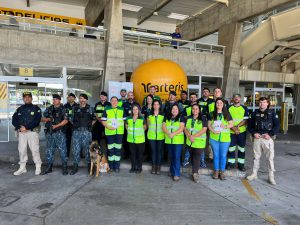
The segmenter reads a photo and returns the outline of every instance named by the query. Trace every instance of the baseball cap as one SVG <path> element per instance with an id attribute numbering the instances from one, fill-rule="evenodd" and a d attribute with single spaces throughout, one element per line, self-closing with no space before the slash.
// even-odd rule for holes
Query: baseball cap
<path id="1" fill-rule="evenodd" d="M 61 100 L 61 96 L 57 94 L 54 94 L 52 95 L 53 99 L 57 99 Z"/>
<path id="2" fill-rule="evenodd" d="M 80 97 L 86 98 L 84 99 L 88 100 L 88 96 L 86 94 L 82 93 L 81 92 Z"/>
<path id="3" fill-rule="evenodd" d="M 32 93 L 30 92 L 23 92 L 23 98 L 26 96 L 32 97 Z"/>
<path id="4" fill-rule="evenodd" d="M 172 95 L 177 96 L 176 92 L 174 91 L 170 91 L 169 94 Z"/>

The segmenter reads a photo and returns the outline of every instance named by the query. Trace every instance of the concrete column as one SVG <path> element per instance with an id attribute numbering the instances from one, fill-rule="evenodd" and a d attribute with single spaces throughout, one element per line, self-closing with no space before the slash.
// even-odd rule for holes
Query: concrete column
<path id="1" fill-rule="evenodd" d="M 296 114 L 294 119 L 294 123 L 299 125 L 300 123 L 300 84 L 295 84 L 294 87 L 294 94 L 295 102 L 294 100 L 296 107 Z M 296 63 L 295 66 L 295 72 L 296 76 L 300 76 L 300 63 Z"/>
<path id="2" fill-rule="evenodd" d="M 220 45 L 226 46 L 225 55 L 224 67 L 224 71 L 223 86 L 222 85 L 223 92 L 223 96 L 227 99 L 232 97 L 233 93 L 239 93 L 239 79 L 241 59 L 240 56 L 240 48 L 241 36 L 242 28 L 241 23 L 232 23 L 222 26 L 219 30 L 219 37 L 218 41 Z"/>
<path id="3" fill-rule="evenodd" d="M 108 81 L 125 81 L 125 63 L 124 48 L 123 35 L 122 12 L 122 0 L 110 0 L 108 4 L 106 5 L 104 13 L 104 26 L 107 30 L 106 36 L 106 40 L 105 69 L 102 84 L 102 90 L 108 91 Z"/>

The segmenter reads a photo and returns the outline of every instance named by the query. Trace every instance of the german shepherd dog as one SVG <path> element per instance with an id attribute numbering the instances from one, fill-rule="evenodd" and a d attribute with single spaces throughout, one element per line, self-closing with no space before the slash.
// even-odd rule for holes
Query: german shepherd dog
<path id="1" fill-rule="evenodd" d="M 91 145 L 90 146 L 90 152 L 89 150 L 91 162 L 90 172 L 90 176 L 92 176 L 94 172 L 94 168 L 96 167 L 96 177 L 100 176 L 99 175 L 100 169 L 102 173 L 103 172 L 107 172 L 109 170 L 108 163 L 108 162 L 104 153 L 103 148 L 99 145 L 97 141 L 92 141 Z M 104 167 L 105 169 L 104 171 L 101 167 Z"/>

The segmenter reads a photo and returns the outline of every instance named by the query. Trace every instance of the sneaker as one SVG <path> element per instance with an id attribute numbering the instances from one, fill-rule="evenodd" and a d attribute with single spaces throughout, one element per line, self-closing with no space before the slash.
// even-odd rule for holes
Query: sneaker
<path id="1" fill-rule="evenodd" d="M 192 179 L 195 183 L 199 183 L 200 182 L 199 175 L 200 174 L 195 173 L 192 175 Z"/>
<path id="2" fill-rule="evenodd" d="M 20 167 L 15 173 L 14 171 L 14 175 L 17 176 L 18 176 L 27 172 L 26 167 Z"/>
<path id="3" fill-rule="evenodd" d="M 248 180 L 251 181 L 257 179 L 257 173 L 253 173 L 245 178 Z"/>
<path id="4" fill-rule="evenodd" d="M 234 169 L 235 168 L 235 164 L 229 163 L 226 165 L 226 169 L 229 170 Z"/>
<path id="5" fill-rule="evenodd" d="M 185 160 L 182 164 L 183 167 L 185 167 L 189 165 L 189 161 L 187 160 Z"/>
<path id="6" fill-rule="evenodd" d="M 175 181 L 179 181 L 180 179 L 180 177 L 178 176 L 174 176 L 173 179 Z"/>

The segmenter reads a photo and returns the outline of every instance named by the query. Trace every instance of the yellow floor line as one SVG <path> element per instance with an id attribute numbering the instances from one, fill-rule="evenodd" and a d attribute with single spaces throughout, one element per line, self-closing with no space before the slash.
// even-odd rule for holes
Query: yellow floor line
<path id="1" fill-rule="evenodd" d="M 263 211 L 262 215 L 265 220 L 270 223 L 274 225 L 279 225 L 278 221 L 266 213 L 264 212 Z"/>
<path id="2" fill-rule="evenodd" d="M 242 183 L 247 190 L 249 194 L 253 197 L 258 201 L 261 201 L 261 199 L 257 194 L 249 183 L 248 180 L 244 179 L 240 180 L 242 181 Z"/>

